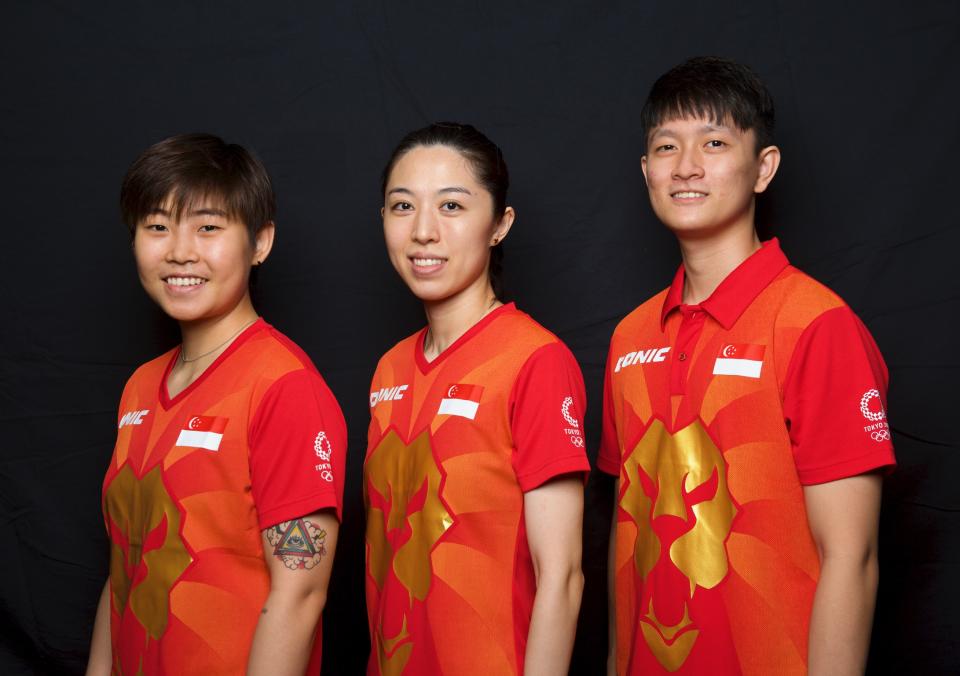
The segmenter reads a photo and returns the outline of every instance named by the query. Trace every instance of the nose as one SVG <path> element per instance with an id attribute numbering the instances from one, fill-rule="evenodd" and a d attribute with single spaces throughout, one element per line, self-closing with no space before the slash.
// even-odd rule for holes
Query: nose
<path id="1" fill-rule="evenodd" d="M 429 210 L 424 209 L 418 211 L 414 217 L 413 229 L 411 233 L 412 241 L 422 244 L 439 241 L 439 229 L 436 215 Z"/>
<path id="2" fill-rule="evenodd" d="M 688 180 L 692 178 L 701 178 L 703 175 L 703 166 L 701 154 L 699 150 L 696 146 L 686 146 L 676 156 L 677 160 L 674 166 L 673 178 L 677 180 Z"/>
<path id="3" fill-rule="evenodd" d="M 172 228 L 172 237 L 169 239 L 170 245 L 167 252 L 167 261 L 173 263 L 185 264 L 187 263 L 196 262 L 197 258 L 195 233 L 192 232 L 190 228 L 181 226 L 176 226 Z"/>

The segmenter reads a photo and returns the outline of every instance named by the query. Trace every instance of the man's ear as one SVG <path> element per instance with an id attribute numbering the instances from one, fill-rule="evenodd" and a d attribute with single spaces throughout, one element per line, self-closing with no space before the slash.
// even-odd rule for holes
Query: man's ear
<path id="1" fill-rule="evenodd" d="M 268 221 L 260 229 L 255 236 L 251 265 L 258 265 L 264 262 L 271 252 L 274 241 L 275 233 L 275 223 L 272 221 Z"/>
<path id="2" fill-rule="evenodd" d="M 647 155 L 642 155 L 641 158 L 641 167 L 645 182 L 647 184 Z"/>
<path id="3" fill-rule="evenodd" d="M 759 156 L 759 168 L 758 177 L 755 183 L 754 192 L 758 194 L 764 192 L 775 175 L 778 169 L 781 157 L 779 147 L 771 145 L 761 149 Z"/>

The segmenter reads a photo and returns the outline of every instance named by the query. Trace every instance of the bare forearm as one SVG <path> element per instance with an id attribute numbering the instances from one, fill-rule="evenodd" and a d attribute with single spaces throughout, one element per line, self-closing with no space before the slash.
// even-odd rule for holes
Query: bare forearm
<path id="1" fill-rule="evenodd" d="M 92 633 L 90 653 L 86 670 L 86 676 L 109 676 L 111 672 L 112 660 L 112 651 L 110 629 L 110 584 L 108 579 L 103 588 L 99 599 Z"/>
<path id="2" fill-rule="evenodd" d="M 812 609 L 809 642 L 809 675 L 814 676 L 847 676 L 864 673 L 869 645 L 878 577 L 877 558 L 873 555 L 860 559 L 824 559 Z"/>
<path id="3" fill-rule="evenodd" d="M 306 593 L 281 590 L 272 590 L 265 603 L 253 637 L 247 671 L 248 676 L 302 676 L 306 670 L 316 633 L 316 629 L 325 601 L 325 594 L 318 591 Z"/>
<path id="4" fill-rule="evenodd" d="M 573 646 L 583 587 L 583 575 L 578 567 L 565 575 L 553 577 L 542 576 L 539 582 L 533 608 L 526 649 L 524 672 L 526 676 L 556 675 L 567 673 Z"/>

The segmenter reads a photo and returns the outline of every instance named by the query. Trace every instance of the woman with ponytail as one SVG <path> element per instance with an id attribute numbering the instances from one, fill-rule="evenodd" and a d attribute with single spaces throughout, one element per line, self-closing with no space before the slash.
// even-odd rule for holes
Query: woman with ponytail
<path id="1" fill-rule="evenodd" d="M 409 133 L 392 153 L 382 177 L 383 223 L 388 255 L 398 273 L 424 307 L 428 326 L 397 344 L 380 359 L 370 393 L 371 415 L 364 479 L 367 520 L 367 605 L 372 648 L 367 674 L 450 674 L 558 674 L 567 672 L 582 591 L 581 546 L 584 477 L 588 469 L 582 425 L 586 398 L 577 361 L 559 339 L 502 298 L 499 277 L 502 244 L 515 219 L 514 209 L 507 204 L 508 170 L 500 149 L 473 126 L 443 122 Z"/>

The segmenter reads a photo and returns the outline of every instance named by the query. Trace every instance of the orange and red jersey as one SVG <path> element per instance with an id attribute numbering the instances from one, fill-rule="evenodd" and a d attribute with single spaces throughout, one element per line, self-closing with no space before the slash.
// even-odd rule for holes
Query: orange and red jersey
<path id="1" fill-rule="evenodd" d="M 103 485 L 104 516 L 111 543 L 110 582 L 113 671 L 118 674 L 244 674 L 255 627 L 269 590 L 270 578 L 262 547 L 261 530 L 328 507 L 340 512 L 343 491 L 346 427 L 336 400 L 306 355 L 296 345 L 260 319 L 237 338 L 196 381 L 174 398 L 167 397 L 166 379 L 180 353 L 176 349 L 141 366 L 128 381 L 121 399 L 116 446 Z M 318 673 L 321 647 L 319 623 L 310 662 L 312 673 Z"/>
<path id="2" fill-rule="evenodd" d="M 364 474 L 367 515 L 366 597 L 372 649 L 367 672 L 371 675 L 456 675 L 521 674 L 536 585 L 524 525 L 524 493 L 561 474 L 588 472 L 582 425 L 585 398 L 582 378 L 574 357 L 557 338 L 510 304 L 494 310 L 430 363 L 422 355 L 426 329 L 398 343 L 381 360 L 374 375 L 370 400 L 372 412 Z"/>
<path id="3" fill-rule="evenodd" d="M 802 486 L 845 478 L 895 463 L 883 405 L 888 377 L 882 357 L 864 325 L 835 294 L 790 265 L 774 239 L 736 268 L 703 303 L 693 306 L 682 304 L 683 267 L 669 287 L 622 320 L 612 339 L 606 374 L 602 439 L 597 467 L 620 478 L 614 568 L 616 597 L 617 669 L 618 674 L 806 674 L 809 619 L 819 573 L 819 557 L 808 526 Z"/>

